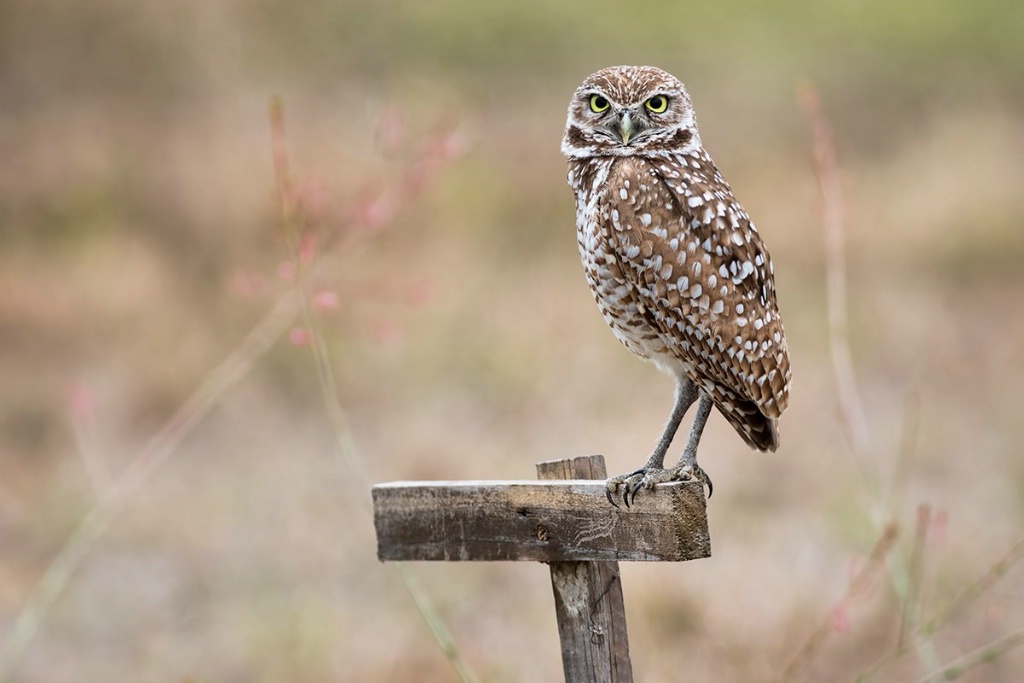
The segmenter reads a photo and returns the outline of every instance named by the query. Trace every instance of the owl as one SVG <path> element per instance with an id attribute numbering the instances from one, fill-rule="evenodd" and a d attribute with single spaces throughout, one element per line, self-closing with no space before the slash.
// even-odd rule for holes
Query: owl
<path id="1" fill-rule="evenodd" d="M 614 506 L 618 497 L 629 507 L 639 491 L 667 481 L 697 479 L 713 491 L 711 480 L 697 462 L 697 445 L 714 406 L 748 445 L 761 451 L 775 451 L 779 445 L 778 420 L 788 405 L 791 371 L 787 345 L 777 304 L 772 262 L 760 234 L 703 147 L 690 97 L 682 82 L 662 69 L 646 66 L 614 66 L 587 77 L 571 97 L 561 148 L 569 163 L 568 182 L 575 195 L 577 239 L 586 278 L 603 318 L 625 348 L 676 379 L 675 401 L 666 428 L 646 464 L 634 472 L 607 480 L 607 497 Z M 665 468 L 664 459 L 685 414 L 695 402 L 697 406 L 688 440 L 676 467 Z"/>

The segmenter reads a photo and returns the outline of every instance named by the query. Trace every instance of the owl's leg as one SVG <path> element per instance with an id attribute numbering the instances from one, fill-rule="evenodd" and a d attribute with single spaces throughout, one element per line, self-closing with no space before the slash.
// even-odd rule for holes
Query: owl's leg
<path id="1" fill-rule="evenodd" d="M 707 485 L 709 499 L 713 493 L 713 485 L 711 479 L 699 466 L 696 461 L 697 449 L 703 431 L 712 409 L 713 403 L 710 397 L 705 393 L 701 393 L 698 408 L 687 444 L 678 464 L 674 471 L 678 474 L 677 478 L 683 480 L 693 477 Z"/>
<path id="2" fill-rule="evenodd" d="M 664 459 L 685 414 L 689 408 L 698 397 L 698 391 L 695 384 L 688 379 L 682 379 L 677 383 L 674 406 L 664 431 L 654 451 L 643 469 L 659 469 L 664 467 Z"/>
<path id="3" fill-rule="evenodd" d="M 631 493 L 634 500 L 639 488 L 650 488 L 660 481 L 669 481 L 675 478 L 668 474 L 675 470 L 664 470 L 664 459 L 685 413 L 698 397 L 699 393 L 695 384 L 687 378 L 681 378 L 677 383 L 674 407 L 664 431 L 654 451 L 645 465 L 641 468 L 631 473 L 610 478 L 606 481 L 606 496 L 613 506 L 618 507 L 614 499 L 618 494 L 619 485 L 623 488 L 622 501 L 629 507 Z M 691 432 L 691 442 L 693 437 Z"/>

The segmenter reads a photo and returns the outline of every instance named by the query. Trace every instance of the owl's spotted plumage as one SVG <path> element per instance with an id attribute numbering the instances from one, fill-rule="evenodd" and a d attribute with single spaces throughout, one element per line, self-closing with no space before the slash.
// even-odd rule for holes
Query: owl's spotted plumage
<path id="1" fill-rule="evenodd" d="M 772 263 L 759 234 L 701 144 L 689 95 L 680 81 L 658 68 L 624 66 L 607 68 L 588 77 L 577 90 L 570 103 L 562 150 L 569 160 L 568 181 L 576 196 L 578 242 L 587 278 L 603 317 L 624 346 L 677 379 L 676 402 L 666 430 L 649 462 L 635 473 L 609 479 L 609 500 L 621 484 L 627 505 L 640 489 L 659 482 L 697 476 L 710 485 L 710 480 L 696 464 L 696 448 L 713 404 L 749 445 L 760 450 L 775 450 L 779 443 L 777 420 L 787 406 L 791 372 L 782 321 L 777 308 Z M 688 443 L 677 468 L 664 469 L 664 458 L 687 407 L 701 400 Z"/>

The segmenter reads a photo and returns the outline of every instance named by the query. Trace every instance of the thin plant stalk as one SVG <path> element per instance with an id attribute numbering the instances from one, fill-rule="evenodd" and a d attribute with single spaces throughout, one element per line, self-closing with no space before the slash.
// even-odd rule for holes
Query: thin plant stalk
<path id="1" fill-rule="evenodd" d="M 958 679 L 971 669 L 979 665 L 993 662 L 1006 653 L 1024 643 L 1024 628 L 1009 633 L 970 652 L 918 679 L 917 683 L 935 683 L 939 681 L 950 681 Z"/>
<path id="2" fill-rule="evenodd" d="M 35 590 L 16 618 L 10 634 L 0 650 L 0 683 L 6 683 L 12 679 L 27 647 L 36 635 L 53 605 L 66 588 L 88 552 L 107 529 L 117 513 L 123 509 L 125 503 L 147 483 L 156 471 L 178 448 L 184 440 L 209 413 L 227 391 L 245 377 L 257 361 L 283 334 L 293 322 L 298 311 L 297 296 L 285 295 L 224 360 L 206 376 L 197 388 L 134 458 L 126 469 L 108 489 L 81 522 L 47 567 Z"/>
<path id="3" fill-rule="evenodd" d="M 352 472 L 356 483 L 364 490 L 371 488 L 371 480 L 364 468 L 352 435 L 347 414 L 342 406 L 326 340 L 314 313 L 311 291 L 311 269 L 306 268 L 296 246 L 292 254 L 303 321 L 309 336 L 319 386 L 339 451 L 343 460 Z M 289 153 L 286 145 L 283 106 L 279 98 L 274 98 L 271 103 L 270 114 L 274 149 L 275 173 L 282 204 L 283 229 L 290 245 L 299 245 L 305 220 L 300 208 L 291 203 L 293 183 L 290 174 Z M 411 569 L 400 563 L 395 563 L 395 569 L 426 625 L 463 683 L 479 683 L 479 679 L 470 665 L 461 655 L 454 638 L 425 591 L 416 580 Z M 363 511 L 370 512 L 366 506 L 360 506 Z"/>
<path id="4" fill-rule="evenodd" d="M 849 342 L 848 323 L 848 298 L 845 254 L 846 250 L 844 217 L 845 205 L 832 134 L 822 110 L 817 92 L 809 86 L 803 88 L 800 94 L 800 102 L 811 124 L 816 173 L 821 191 L 826 254 L 826 286 L 829 346 L 841 409 L 853 448 L 858 453 L 865 453 L 870 443 L 869 432 L 861 398 L 857 385 Z"/>
<path id="5" fill-rule="evenodd" d="M 984 574 L 954 597 L 933 616 L 923 622 L 919 629 L 922 633 L 932 638 L 952 622 L 952 620 L 993 587 L 996 582 L 1024 557 L 1024 540 L 1017 543 L 1001 558 L 990 567 Z M 869 681 L 882 669 L 902 659 L 907 653 L 907 649 L 898 649 L 887 654 L 858 676 L 856 682 L 861 683 Z"/>
<path id="6" fill-rule="evenodd" d="M 830 349 L 842 414 L 861 473 L 870 490 L 875 494 L 879 525 L 884 515 L 891 515 L 895 495 L 906 472 L 898 472 L 891 491 L 888 511 L 883 508 L 878 483 L 863 458 L 871 444 L 862 400 L 856 382 L 849 345 L 845 253 L 844 207 L 833 138 L 816 92 L 807 86 L 801 93 L 800 102 L 813 129 L 816 170 L 822 195 L 826 245 L 827 291 Z M 895 651 L 858 677 L 857 681 L 868 681 L 884 666 L 902 657 L 909 645 L 917 655 L 925 671 L 932 671 L 921 681 L 951 680 L 977 664 L 992 660 L 1024 642 L 1024 631 L 1015 632 L 984 646 L 946 666 L 940 666 L 933 635 L 961 610 L 988 589 L 1024 556 L 1024 540 L 1017 544 L 980 579 L 966 589 L 935 617 L 921 624 L 921 587 L 927 534 L 931 523 L 930 507 L 921 505 L 918 512 L 917 532 L 908 565 L 895 553 L 888 563 L 890 581 L 901 602 L 901 622 L 899 639 Z M 912 428 L 907 428 L 906 442 L 900 449 L 901 465 L 905 467 L 913 454 L 912 439 L 916 430 L 918 415 L 915 409 Z"/>
<path id="7" fill-rule="evenodd" d="M 898 526 L 894 522 L 889 524 L 878 538 L 867 560 L 857 573 L 849 582 L 845 594 L 833 607 L 826 616 L 812 632 L 802 647 L 790 660 L 779 677 L 780 683 L 786 683 L 796 680 L 798 675 L 808 666 L 822 646 L 832 630 L 831 617 L 837 610 L 846 608 L 858 595 L 862 595 L 870 584 L 880 572 L 896 541 L 899 533 Z"/>
<path id="8" fill-rule="evenodd" d="M 934 617 L 926 622 L 924 629 L 928 634 L 935 634 L 978 598 L 985 593 L 1015 565 L 1024 558 L 1024 539 L 1014 544 L 1006 554 L 992 565 L 979 579 L 969 585 L 957 595 Z"/>
<path id="9" fill-rule="evenodd" d="M 840 408 L 855 462 L 873 502 L 874 512 L 872 517 L 877 529 L 885 529 L 892 512 L 886 509 L 880 483 L 866 457 L 872 445 L 862 398 L 857 384 L 849 341 L 847 278 L 846 269 L 845 205 L 833 136 L 816 91 L 812 86 L 804 86 L 799 93 L 799 102 L 811 126 L 815 168 L 822 199 L 822 214 L 825 236 L 826 294 L 828 317 L 828 339 Z M 912 585 L 914 578 L 899 553 L 892 553 L 886 564 L 890 582 L 906 612 L 906 604 L 917 591 Z M 913 645 L 926 671 L 934 669 L 939 660 L 932 640 L 927 638 L 913 638 Z"/>
<path id="10" fill-rule="evenodd" d="M 907 593 L 903 605 L 897 649 L 902 650 L 917 628 L 920 622 L 921 612 L 924 555 L 927 537 L 931 523 L 931 509 L 929 505 L 923 504 L 918 507 L 917 521 L 909 565 Z"/>

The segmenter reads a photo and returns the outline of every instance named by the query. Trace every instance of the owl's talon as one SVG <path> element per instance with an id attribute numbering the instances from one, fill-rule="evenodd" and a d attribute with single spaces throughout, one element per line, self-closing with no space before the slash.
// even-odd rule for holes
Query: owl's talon
<path id="1" fill-rule="evenodd" d="M 620 508 L 615 499 L 619 494 L 619 488 L 621 485 L 624 489 L 628 490 L 625 484 L 625 481 L 629 475 L 621 475 L 616 477 L 612 477 L 606 480 L 606 497 L 611 505 L 616 508 Z M 628 501 L 624 496 L 623 500 L 628 508 Z"/>
<path id="2" fill-rule="evenodd" d="M 643 477 L 637 483 L 632 486 L 631 493 L 632 499 L 632 503 L 635 504 L 635 500 L 638 493 L 641 489 L 645 487 Z"/>
<path id="3" fill-rule="evenodd" d="M 711 481 L 711 477 L 704 471 L 695 465 L 693 466 L 697 472 L 696 476 L 699 481 L 704 484 L 707 484 L 708 488 L 708 498 L 711 498 L 715 491 L 715 485 Z"/>
<path id="4" fill-rule="evenodd" d="M 708 500 L 713 494 L 713 484 L 708 474 L 694 462 L 692 465 L 687 465 L 680 468 L 681 473 L 686 475 L 680 479 L 684 481 L 689 480 L 696 480 L 707 486 L 708 490 Z"/>
<path id="5" fill-rule="evenodd" d="M 621 495 L 622 501 L 627 508 L 631 506 L 630 493 L 633 486 L 644 474 L 645 470 L 642 468 L 633 472 L 609 478 L 606 482 L 606 497 L 614 507 L 619 508 L 619 506 L 614 499 L 620 495 L 619 488 L 621 485 L 622 489 Z M 635 501 L 635 493 L 633 497 Z"/>
<path id="6" fill-rule="evenodd" d="M 620 494 L 618 487 L 622 487 L 621 499 L 627 509 L 634 506 L 638 493 L 643 489 L 651 490 L 658 484 L 667 482 L 696 480 L 707 486 L 709 499 L 713 492 L 713 485 L 710 478 L 702 468 L 695 463 L 667 469 L 663 468 L 642 468 L 632 473 L 610 478 L 606 483 L 606 497 L 614 507 L 619 508 L 615 500 Z"/>

